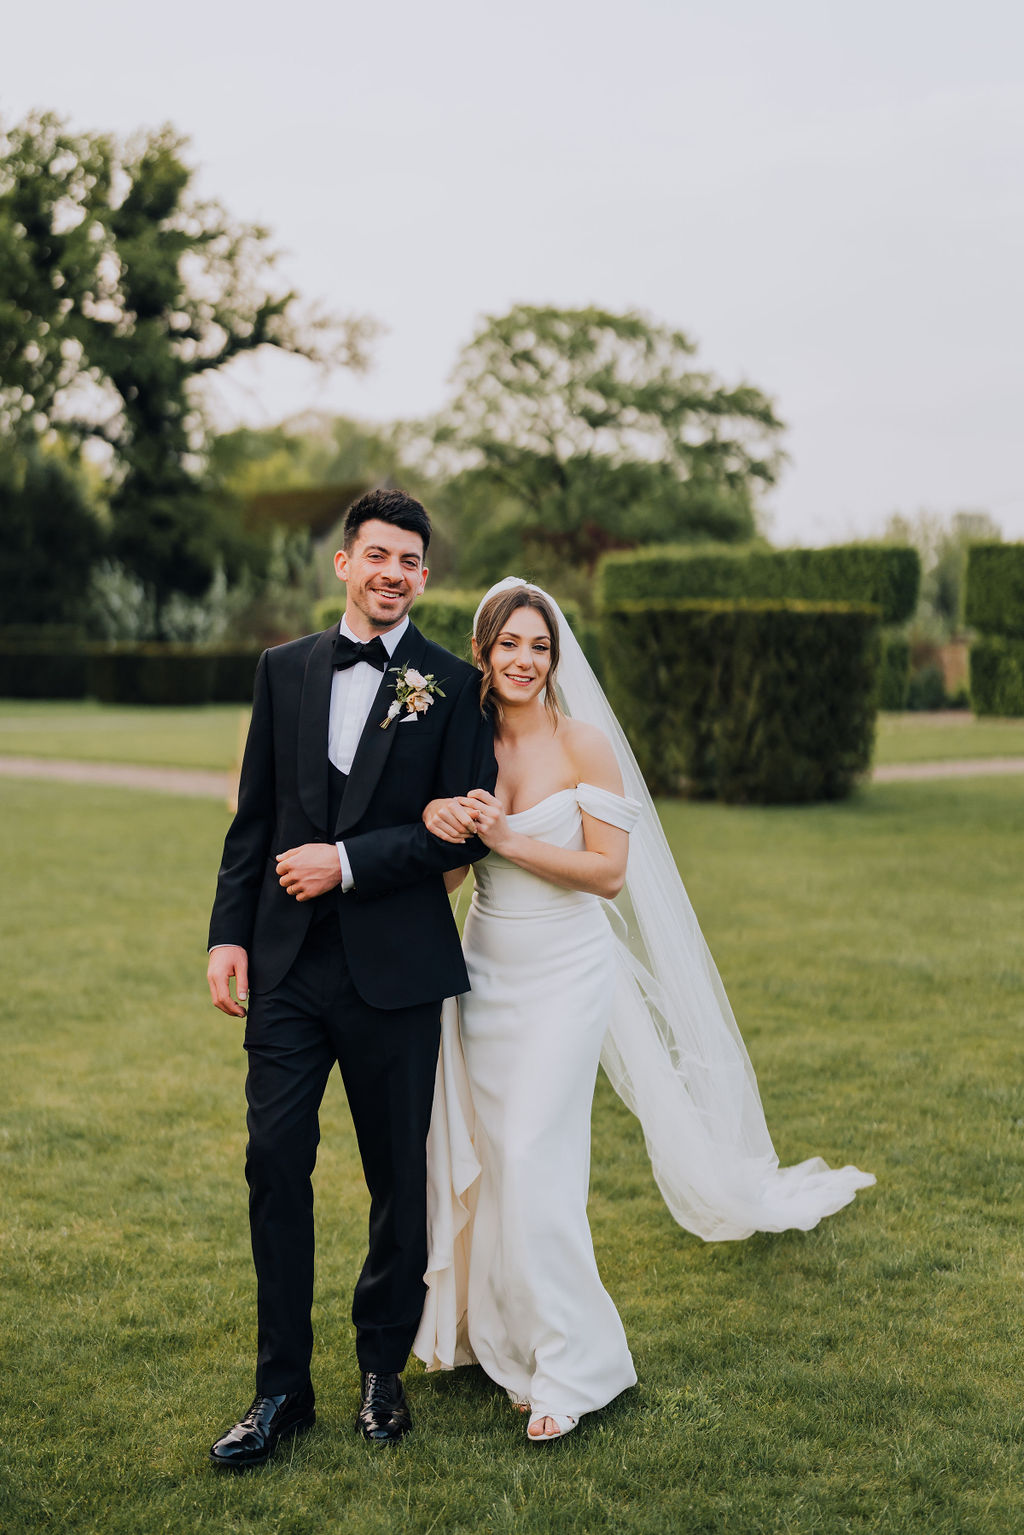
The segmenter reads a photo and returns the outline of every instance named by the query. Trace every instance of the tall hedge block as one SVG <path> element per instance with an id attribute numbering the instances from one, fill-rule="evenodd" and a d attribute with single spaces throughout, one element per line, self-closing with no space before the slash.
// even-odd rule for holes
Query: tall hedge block
<path id="1" fill-rule="evenodd" d="M 619 602 L 604 613 L 605 678 L 609 697 L 631 741 L 644 775 L 654 793 L 685 793 L 735 803 L 790 803 L 843 798 L 871 762 L 878 683 L 879 631 L 877 610 L 867 606 L 799 602 L 698 602 L 680 601 Z"/>
<path id="2" fill-rule="evenodd" d="M 900 712 L 906 708 L 910 689 L 910 643 L 902 634 L 889 632 L 882 635 L 878 705 L 881 710 Z"/>
<path id="3" fill-rule="evenodd" d="M 966 579 L 965 615 L 968 624 L 988 634 L 1024 638 L 1024 544 L 980 543 L 969 546 Z"/>
<path id="4" fill-rule="evenodd" d="M 1024 716 L 1024 640 L 983 635 L 972 643 L 970 653 L 970 692 L 972 708 L 977 715 Z"/>
<path id="5" fill-rule="evenodd" d="M 885 624 L 901 624 L 911 617 L 917 604 L 921 573 L 918 552 L 910 547 L 883 545 L 851 545 L 814 549 L 776 550 L 725 547 L 713 550 L 668 546 L 606 554 L 599 567 L 598 592 L 604 607 L 632 600 L 679 599 L 767 600 L 778 599 L 877 604 Z"/>

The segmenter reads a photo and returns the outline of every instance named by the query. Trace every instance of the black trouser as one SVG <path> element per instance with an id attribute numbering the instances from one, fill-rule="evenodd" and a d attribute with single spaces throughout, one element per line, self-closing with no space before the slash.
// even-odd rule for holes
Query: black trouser
<path id="1" fill-rule="evenodd" d="M 308 1382 L 313 1340 L 311 1322 L 314 1247 L 312 1174 L 319 1140 L 319 1107 L 334 1062 L 340 1065 L 371 1199 L 368 1253 L 355 1289 L 352 1314 L 357 1331 L 357 1357 L 362 1370 L 397 1372 L 404 1368 L 419 1322 L 425 1293 L 426 1243 L 426 1147 L 439 1045 L 439 1001 L 391 1012 L 372 1008 L 354 991 L 345 960 L 335 916 L 314 922 L 292 969 L 273 991 L 251 997 L 245 1035 L 249 1066 L 246 1088 L 249 1138 L 246 1163 L 253 1254 L 258 1284 L 257 1392 L 269 1395 L 299 1390 Z"/>

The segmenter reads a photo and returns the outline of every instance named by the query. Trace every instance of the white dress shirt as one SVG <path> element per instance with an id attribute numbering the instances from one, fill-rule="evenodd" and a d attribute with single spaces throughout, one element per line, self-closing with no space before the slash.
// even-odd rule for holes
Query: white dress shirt
<path id="1" fill-rule="evenodd" d="M 333 674 L 328 733 L 328 756 L 333 766 L 347 775 L 350 771 L 359 740 L 381 681 L 381 672 L 368 662 L 362 661 Z M 380 635 L 389 656 L 393 654 L 410 621 L 407 615 L 398 625 Z M 354 880 L 343 842 L 337 842 L 337 847 L 342 875 L 341 887 L 344 893 L 353 888 Z M 341 633 L 356 642 L 361 642 L 343 617 L 339 627 Z"/>
<path id="2" fill-rule="evenodd" d="M 350 771 L 356 748 L 381 680 L 380 670 L 361 660 L 353 666 L 333 673 L 329 719 L 327 749 L 329 758 L 335 767 L 346 774 Z M 410 622 L 407 615 L 398 625 L 379 636 L 391 657 Z M 336 843 L 342 876 L 341 888 L 344 893 L 353 888 L 354 880 L 343 841 Z M 359 637 L 355 635 L 343 617 L 339 626 L 341 633 L 358 642 Z"/>

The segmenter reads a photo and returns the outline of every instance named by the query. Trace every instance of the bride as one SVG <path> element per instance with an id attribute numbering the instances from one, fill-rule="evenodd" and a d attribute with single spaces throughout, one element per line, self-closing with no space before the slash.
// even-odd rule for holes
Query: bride
<path id="1" fill-rule="evenodd" d="M 764 1119 L 753 1070 L 632 752 L 574 636 L 553 600 L 538 588 L 512 577 L 492 588 L 476 613 L 473 651 L 482 672 L 481 701 L 495 717 L 496 790 L 428 804 L 423 820 L 435 835 L 457 843 L 473 830 L 492 851 L 475 869 L 476 886 L 463 940 L 472 991 L 446 1003 L 428 1155 L 428 1292 L 414 1351 L 432 1369 L 477 1361 L 529 1416 L 527 1434 L 534 1443 L 559 1438 L 637 1381 L 623 1328 L 597 1270 L 587 1218 L 591 1107 L 599 1060 L 616 1090 L 641 1121 L 656 1180 L 677 1222 L 706 1240 L 742 1239 L 755 1230 L 809 1229 L 875 1180 L 852 1166 L 833 1171 L 819 1158 L 780 1170 Z M 446 877 L 451 891 L 466 877 L 463 868 Z"/>

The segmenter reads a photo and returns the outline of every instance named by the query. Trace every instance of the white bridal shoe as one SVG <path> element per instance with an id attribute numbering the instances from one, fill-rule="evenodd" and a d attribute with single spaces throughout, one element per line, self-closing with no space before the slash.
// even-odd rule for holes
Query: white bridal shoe
<path id="1" fill-rule="evenodd" d="M 567 1415 L 558 1415 L 547 1412 L 539 1412 L 531 1415 L 527 1429 L 527 1436 L 533 1443 L 542 1443 L 563 1437 L 577 1426 L 577 1419 Z M 556 1431 L 552 1433 L 534 1434 L 529 1430 L 546 1419 L 553 1421 L 556 1425 Z"/>

